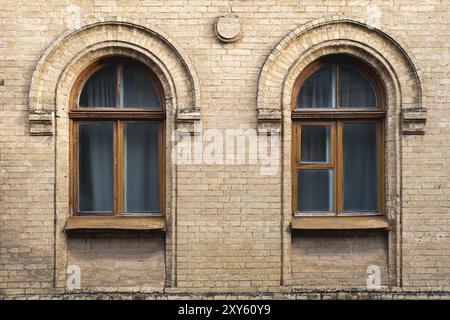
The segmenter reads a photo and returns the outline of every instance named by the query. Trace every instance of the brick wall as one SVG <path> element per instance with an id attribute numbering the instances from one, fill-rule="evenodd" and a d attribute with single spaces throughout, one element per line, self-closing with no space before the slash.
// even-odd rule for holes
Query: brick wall
<path id="1" fill-rule="evenodd" d="M 380 285 L 384 286 L 388 285 L 387 265 L 388 261 L 387 254 L 387 240 L 384 232 L 373 231 L 353 232 L 305 232 L 294 235 L 292 242 L 292 263 L 293 285 L 303 287 L 312 287 L 316 286 L 324 288 L 337 287 L 362 287 L 366 285 L 368 274 L 368 267 L 374 265 L 380 268 Z"/>
<path id="2" fill-rule="evenodd" d="M 101 234 L 103 235 L 73 236 L 69 239 L 69 247 L 68 265 L 74 265 L 79 266 L 81 275 L 82 288 L 102 291 L 113 290 L 125 290 L 158 291 L 163 288 L 165 279 L 164 250 L 164 237 L 160 235 L 141 235 Z"/>
<path id="3" fill-rule="evenodd" d="M 365 265 L 378 264 L 384 276 L 389 273 L 395 290 L 450 290 L 450 153 L 449 82 L 450 4 L 436 0 L 346 1 L 228 1 L 223 0 L 135 1 L 106 0 L 102 1 L 18 1 L 0 0 L 0 79 L 5 81 L 0 90 L 0 296 L 60 294 L 64 292 L 66 266 L 73 263 L 80 264 L 86 275 L 81 282 L 92 291 L 114 284 L 112 290 L 160 290 L 164 282 L 174 293 L 213 292 L 282 292 L 298 286 L 311 288 L 365 286 Z M 261 176 L 260 165 L 188 165 L 170 166 L 167 180 L 168 230 L 165 234 L 151 234 L 147 236 L 123 235 L 111 238 L 96 236 L 69 239 L 62 230 L 68 213 L 67 170 L 67 107 L 64 103 L 70 82 L 86 61 L 67 69 L 62 83 L 58 83 L 59 72 L 65 68 L 56 57 L 68 57 L 85 45 L 83 41 L 75 41 L 47 61 L 42 73 L 43 85 L 54 78 L 55 88 L 41 88 L 42 97 L 30 95 L 32 75 L 40 59 L 62 34 L 78 27 L 103 21 L 125 21 L 160 31 L 177 50 L 164 45 L 155 50 L 182 71 L 173 79 L 179 94 L 168 118 L 167 142 L 175 122 L 176 107 L 200 107 L 202 129 L 258 129 L 259 96 L 276 97 L 274 105 L 261 105 L 272 109 L 281 105 L 282 93 L 263 92 L 259 81 L 261 72 L 271 52 L 291 31 L 308 23 L 340 14 L 344 18 L 366 22 L 379 14 L 381 31 L 392 37 L 411 58 L 420 78 L 422 106 L 428 110 L 425 136 L 399 134 L 400 108 L 389 113 L 388 175 L 393 183 L 389 186 L 387 204 L 394 220 L 390 233 L 324 233 L 292 236 L 289 226 L 290 206 L 290 177 L 282 175 L 289 171 L 290 153 L 286 150 L 282 169 L 274 176 Z M 37 100 L 40 109 L 53 110 L 55 103 L 57 112 L 56 129 L 51 136 L 30 136 L 29 110 Z M 228 13 L 239 15 L 243 31 L 242 38 L 234 43 L 222 44 L 214 34 L 213 25 L 216 17 Z M 403 89 L 403 106 L 414 106 L 414 85 L 402 67 L 395 72 Z M 398 49 L 374 40 L 372 46 L 387 50 L 386 58 L 394 67 L 405 65 L 395 60 Z M 283 138 L 285 149 L 290 147 L 290 131 L 287 125 Z M 369 42 L 376 32 L 365 28 L 363 42 Z M 134 34 L 127 38 L 138 43 L 142 37 Z M 156 48 L 162 40 L 155 37 L 150 47 Z M 122 269 L 130 266 L 134 277 Z M 267 73 L 277 75 L 278 69 L 274 68 Z M 188 61 L 183 67 L 175 59 Z M 53 97 L 57 85 L 60 95 Z M 164 89 L 172 90 L 168 81 Z"/>

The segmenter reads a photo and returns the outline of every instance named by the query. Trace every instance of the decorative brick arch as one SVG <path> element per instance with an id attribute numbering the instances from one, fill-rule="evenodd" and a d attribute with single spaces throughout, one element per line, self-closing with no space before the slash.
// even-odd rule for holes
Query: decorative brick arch
<path id="1" fill-rule="evenodd" d="M 52 135 L 54 131 L 53 118 L 55 113 L 66 112 L 68 95 L 77 76 L 82 70 L 95 61 L 109 55 L 120 55 L 137 59 L 148 65 L 156 74 L 163 86 L 168 114 L 176 116 L 177 122 L 191 124 L 200 119 L 200 87 L 197 75 L 192 64 L 184 52 L 164 33 L 154 28 L 146 27 L 126 22 L 109 21 L 91 24 L 62 34 L 44 53 L 38 63 L 32 75 L 29 98 L 30 119 L 30 134 L 35 135 Z"/>
<path id="2" fill-rule="evenodd" d="M 390 90 L 389 98 L 396 100 L 389 101 L 389 111 L 394 111 L 403 115 L 403 133 L 408 134 L 424 134 L 426 111 L 422 104 L 422 96 L 420 80 L 417 70 L 405 45 L 400 43 L 385 33 L 377 29 L 373 28 L 358 20 L 345 18 L 341 16 L 332 16 L 307 23 L 290 32 L 275 48 L 268 57 L 260 73 L 258 84 L 257 103 L 258 121 L 261 127 L 271 123 L 274 125 L 281 120 L 281 114 L 284 109 L 290 111 L 290 95 L 294 81 L 303 68 L 320 57 L 329 54 L 348 54 L 358 57 L 377 70 L 386 87 Z"/>
<path id="3" fill-rule="evenodd" d="M 417 70 L 405 46 L 378 29 L 373 28 L 360 21 L 338 16 L 334 16 L 310 22 L 292 31 L 275 47 L 266 60 L 260 73 L 257 94 L 257 106 L 258 128 L 263 131 L 267 130 L 276 131 L 281 130 L 281 150 L 282 168 L 280 177 L 281 195 L 280 202 L 284 204 L 281 211 L 283 264 L 281 277 L 283 285 L 292 285 L 291 260 L 291 246 L 292 234 L 289 227 L 292 219 L 291 160 L 291 125 L 292 93 L 295 81 L 304 68 L 321 57 L 333 54 L 343 54 L 352 56 L 363 61 L 373 69 L 382 82 L 386 96 L 385 147 L 385 162 L 387 163 L 385 175 L 385 199 L 386 213 L 390 227 L 388 235 L 388 281 L 390 285 L 398 284 L 400 277 L 396 252 L 400 241 L 401 193 L 401 134 L 423 134 L 425 129 L 426 110 L 422 105 L 422 96 L 420 80 Z"/>
<path id="4" fill-rule="evenodd" d="M 68 239 L 64 231 L 70 208 L 69 197 L 69 139 L 69 103 L 71 92 L 80 73 L 93 63 L 108 56 L 122 56 L 141 61 L 155 73 L 163 88 L 166 112 L 165 129 L 166 150 L 165 191 L 166 199 L 165 272 L 165 285 L 173 285 L 176 275 L 174 270 L 176 236 L 175 229 L 176 214 L 177 174 L 178 169 L 171 156 L 171 136 L 175 129 L 192 134 L 198 126 L 194 125 L 200 120 L 200 84 L 193 66 L 183 51 L 163 33 L 153 28 L 145 27 L 126 22 L 118 22 L 114 21 L 91 24 L 62 34 L 45 52 L 38 63 L 32 77 L 29 100 L 30 135 L 53 135 L 55 158 L 55 211 L 56 231 L 55 235 L 56 249 L 56 287 L 65 289 L 66 269 L 68 262 Z M 154 290 L 163 290 L 160 286 Z"/>

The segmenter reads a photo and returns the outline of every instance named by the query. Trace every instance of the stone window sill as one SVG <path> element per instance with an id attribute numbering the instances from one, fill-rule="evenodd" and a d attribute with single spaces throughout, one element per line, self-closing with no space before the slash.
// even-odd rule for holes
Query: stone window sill
<path id="1" fill-rule="evenodd" d="M 320 217 L 303 217 L 295 216 L 292 221 L 291 226 L 293 230 L 361 230 L 370 229 L 389 230 L 389 225 L 385 216 L 357 216 L 359 217 L 351 216 L 342 216 Z"/>
<path id="2" fill-rule="evenodd" d="M 104 216 L 100 217 L 84 216 L 72 216 L 67 219 L 65 227 L 65 232 L 90 231 L 112 231 L 116 230 L 131 231 L 149 231 L 156 230 L 165 231 L 165 217 L 163 216 Z"/>

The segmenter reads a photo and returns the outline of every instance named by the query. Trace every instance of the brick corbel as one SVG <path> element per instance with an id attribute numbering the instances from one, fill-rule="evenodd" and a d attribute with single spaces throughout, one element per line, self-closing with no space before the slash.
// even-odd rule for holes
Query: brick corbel
<path id="1" fill-rule="evenodd" d="M 199 130 L 200 126 L 201 117 L 199 108 L 194 107 L 192 108 L 182 108 L 177 110 L 176 119 L 177 125 L 177 129 L 181 132 L 185 132 L 191 135 L 196 135 L 200 134 Z"/>
<path id="2" fill-rule="evenodd" d="M 281 113 L 280 108 L 260 108 L 256 111 L 258 112 L 257 116 L 258 122 L 258 133 L 270 134 L 273 133 L 279 133 L 281 126 Z"/>
<path id="3" fill-rule="evenodd" d="M 30 135 L 37 136 L 49 136 L 53 135 L 53 120 L 54 112 L 47 110 L 31 110 L 29 115 Z"/>
<path id="4" fill-rule="evenodd" d="M 426 120 L 427 112 L 426 108 L 411 108 L 403 109 L 401 115 L 401 123 L 402 133 L 405 135 L 425 135 Z"/>

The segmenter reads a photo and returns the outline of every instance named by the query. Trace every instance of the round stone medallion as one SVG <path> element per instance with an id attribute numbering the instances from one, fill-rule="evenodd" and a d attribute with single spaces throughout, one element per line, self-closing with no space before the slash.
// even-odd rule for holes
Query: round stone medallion
<path id="1" fill-rule="evenodd" d="M 216 35 L 220 41 L 228 43 L 233 42 L 239 39 L 241 35 L 241 26 L 239 16 L 232 14 L 228 14 L 217 17 L 214 26 L 214 30 Z"/>

